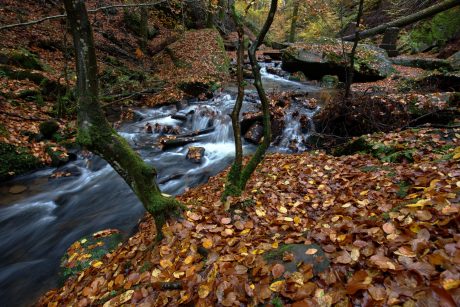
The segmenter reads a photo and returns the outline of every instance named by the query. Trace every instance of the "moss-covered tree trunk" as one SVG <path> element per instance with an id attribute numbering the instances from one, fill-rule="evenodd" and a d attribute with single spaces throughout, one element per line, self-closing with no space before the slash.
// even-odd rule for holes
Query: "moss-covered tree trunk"
<path id="1" fill-rule="evenodd" d="M 300 0 L 293 0 L 293 11 L 291 19 L 291 24 L 290 28 L 289 37 L 288 41 L 291 43 L 295 43 L 297 24 L 298 16 L 299 14 Z"/>
<path id="2" fill-rule="evenodd" d="M 254 77 L 254 84 L 257 90 L 261 102 L 263 114 L 263 140 L 250 160 L 243 168 L 242 165 L 242 154 L 241 133 L 239 123 L 239 113 L 241 109 L 244 93 L 242 69 L 243 61 L 243 27 L 233 8 L 233 17 L 238 26 L 239 45 L 238 46 L 238 69 L 237 73 L 238 79 L 238 94 L 234 109 L 232 113 L 232 121 L 235 140 L 236 154 L 236 158 L 231 168 L 222 198 L 225 200 L 229 195 L 240 195 L 245 188 L 248 180 L 260 162 L 262 161 L 271 141 L 271 128 L 269 104 L 269 100 L 263 88 L 259 64 L 258 64 L 256 52 L 262 43 L 274 19 L 278 4 L 278 0 L 271 0 L 270 9 L 264 25 L 256 39 L 249 48 L 248 52 Z"/>
<path id="3" fill-rule="evenodd" d="M 148 19 L 148 11 L 146 7 L 140 7 L 140 23 L 139 27 L 140 41 L 140 48 L 145 54 L 147 50 L 149 32 Z"/>
<path id="4" fill-rule="evenodd" d="M 139 198 L 147 211 L 153 215 L 157 229 L 157 239 L 162 237 L 161 229 L 166 219 L 181 207 L 180 203 L 173 198 L 163 196 L 156 182 L 156 170 L 151 166 L 145 163 L 140 157 L 129 145 L 110 125 L 101 109 L 98 98 L 97 63 L 91 26 L 89 22 L 84 0 L 63 0 L 72 34 L 74 44 L 77 74 L 78 131 L 77 141 L 83 146 L 104 158 L 124 179 Z"/>
<path id="5" fill-rule="evenodd" d="M 380 25 L 370 29 L 360 32 L 360 38 L 362 39 L 374 36 L 378 34 L 384 33 L 387 28 L 394 27 L 403 27 L 424 19 L 428 18 L 449 9 L 460 5 L 460 0 L 443 0 L 436 4 L 413 14 L 399 18 L 393 21 L 386 23 Z M 349 35 L 342 38 L 346 41 L 352 41 L 356 35 Z"/>

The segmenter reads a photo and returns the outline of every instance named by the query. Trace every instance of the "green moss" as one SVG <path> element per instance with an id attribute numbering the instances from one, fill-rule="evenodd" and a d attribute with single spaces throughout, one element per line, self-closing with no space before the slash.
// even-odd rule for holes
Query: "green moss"
<path id="1" fill-rule="evenodd" d="M 9 133 L 5 125 L 1 123 L 0 124 L 0 136 L 5 136 L 6 138 L 9 134 Z"/>
<path id="2" fill-rule="evenodd" d="M 58 123 L 56 121 L 52 120 L 48 120 L 39 124 L 40 133 L 44 136 L 43 137 L 47 139 L 52 139 L 52 137 L 59 129 L 60 128 Z"/>
<path id="3" fill-rule="evenodd" d="M 283 254 L 286 252 L 288 252 L 295 248 L 296 245 L 294 244 L 285 244 L 281 245 L 276 249 L 269 251 L 263 254 L 263 258 L 267 261 L 274 260 L 282 260 L 283 258 Z"/>
<path id="4" fill-rule="evenodd" d="M 0 180 L 4 180 L 14 175 L 18 175 L 35 169 L 41 166 L 40 161 L 29 152 L 28 149 L 0 142 Z"/>
<path id="5" fill-rule="evenodd" d="M 36 55 L 26 49 L 22 48 L 15 50 L 0 50 L 0 61 L 1 63 L 15 66 L 20 67 L 25 69 L 42 70 L 45 68 Z"/>
<path id="6" fill-rule="evenodd" d="M 90 236 L 84 237 L 78 240 L 81 247 L 74 250 L 73 252 L 77 254 L 77 257 L 71 258 L 73 254 L 66 253 L 61 259 L 61 270 L 59 275 L 60 283 L 62 284 L 70 277 L 76 276 L 91 265 L 91 262 L 102 259 L 106 254 L 112 252 L 122 240 L 122 237 L 120 233 L 112 233 L 108 235 L 100 237 Z M 78 257 L 78 256 L 88 255 L 86 257 Z M 70 263 L 69 260 L 73 260 Z"/>
<path id="7" fill-rule="evenodd" d="M 459 6 L 437 14 L 430 20 L 421 23 L 409 32 L 401 37 L 400 41 L 409 48 L 412 52 L 416 53 L 421 52 L 434 46 L 440 47 L 441 46 L 454 37 L 459 34 L 460 24 L 460 18 L 458 18 L 460 11 Z"/>

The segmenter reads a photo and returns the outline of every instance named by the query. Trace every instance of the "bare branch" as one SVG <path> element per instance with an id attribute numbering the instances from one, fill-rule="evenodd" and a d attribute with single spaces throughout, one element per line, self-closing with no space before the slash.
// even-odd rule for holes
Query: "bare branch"
<path id="1" fill-rule="evenodd" d="M 155 6 L 162 3 L 168 0 L 161 0 L 154 2 L 150 3 L 128 4 L 120 4 L 104 6 L 93 9 L 89 9 L 87 13 L 95 13 L 102 10 L 110 9 L 114 8 L 118 9 L 119 8 L 142 7 L 146 7 Z M 67 17 L 66 13 L 61 15 L 57 15 L 44 17 L 43 18 L 26 22 L 0 26 L 0 31 L 3 30 L 10 29 L 15 27 L 28 26 L 38 24 L 50 20 L 65 18 Z"/>

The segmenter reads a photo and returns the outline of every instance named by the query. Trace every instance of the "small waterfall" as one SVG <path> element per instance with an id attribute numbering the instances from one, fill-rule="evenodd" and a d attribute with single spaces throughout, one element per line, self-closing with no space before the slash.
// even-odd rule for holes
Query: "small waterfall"
<path id="1" fill-rule="evenodd" d="M 231 119 L 229 116 L 224 115 L 214 120 L 215 131 L 214 132 L 211 138 L 211 141 L 216 143 L 220 143 L 233 142 L 233 135 Z"/>
<path id="2" fill-rule="evenodd" d="M 212 121 L 219 113 L 219 111 L 213 107 L 209 106 L 200 106 L 195 109 L 195 110 L 192 117 L 192 129 L 193 131 L 202 130 L 208 128 L 213 125 Z"/>

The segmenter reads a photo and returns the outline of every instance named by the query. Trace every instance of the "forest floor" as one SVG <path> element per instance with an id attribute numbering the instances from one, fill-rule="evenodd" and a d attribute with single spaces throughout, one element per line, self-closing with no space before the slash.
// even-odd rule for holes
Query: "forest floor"
<path id="1" fill-rule="evenodd" d="M 140 224 L 140 231 L 120 247 L 77 276 L 68 280 L 62 288 L 48 292 L 40 301 L 40 305 L 52 306 L 101 304 L 115 306 L 126 303 L 154 306 L 189 304 L 200 306 L 234 306 L 266 303 L 276 306 L 312 306 L 386 304 L 412 306 L 422 302 L 430 306 L 455 306 L 460 299 L 460 236 L 459 232 L 460 186 L 460 129 L 421 128 L 394 133 L 373 135 L 365 138 L 376 147 L 392 148 L 402 156 L 399 163 L 385 162 L 390 154 L 372 155 L 361 153 L 336 157 L 320 151 L 291 155 L 270 154 L 257 169 L 243 195 L 222 203 L 220 197 L 225 180 L 225 172 L 213 178 L 206 184 L 187 192 L 179 198 L 189 208 L 180 219 L 169 221 L 164 228 L 165 239 L 155 245 L 155 229 L 152 218 L 148 215 Z M 289 251 L 292 244 L 305 244 L 304 255 Z M 321 274 L 315 270 L 318 263 L 324 261 L 323 256 L 331 262 Z M 295 263 L 295 270 L 288 271 L 288 263 Z M 85 255 L 76 254 L 74 260 Z M 272 261 L 275 254 L 279 261 Z"/>
<path id="2" fill-rule="evenodd" d="M 182 217 L 168 222 L 164 228 L 165 237 L 159 244 L 154 241 L 156 233 L 152 218 L 148 215 L 140 222 L 139 232 L 112 252 L 90 263 L 90 267 L 67 280 L 62 288 L 51 290 L 40 299 L 38 305 L 59 306 L 73 306 L 137 304 L 144 306 L 183 305 L 212 306 L 255 305 L 262 303 L 275 306 L 394 305 L 414 306 L 418 304 L 452 306 L 460 301 L 460 242 L 459 225 L 460 193 L 460 129 L 422 127 L 395 132 L 367 135 L 355 140 L 357 148 L 350 147 L 344 155 L 334 156 L 319 150 L 300 154 L 269 154 L 253 175 L 243 195 L 221 203 L 220 197 L 225 181 L 226 171 L 212 178 L 208 183 L 190 190 L 178 198 L 189 208 Z M 38 133 L 40 122 L 54 117 L 55 98 L 32 102 L 21 95 L 28 90 L 40 91 L 40 85 L 26 79 L 17 81 L 0 74 L 0 142 L 25 147 L 45 164 L 52 162 L 45 147 L 66 153 L 57 140 L 33 141 L 23 131 Z M 209 82 L 200 78 L 209 67 L 203 59 L 212 46 L 205 44 L 193 54 L 179 43 L 176 55 L 188 57 L 192 65 L 175 62 L 173 49 L 159 56 L 158 74 L 163 76 L 164 90 L 156 95 L 141 97 L 146 106 L 153 106 L 168 100 L 180 100 L 184 95 L 174 86 L 187 76 L 192 83 Z M 62 83 L 64 53 L 58 49 L 51 50 L 42 48 L 61 40 L 64 25 L 55 21 L 41 28 L 8 31 L 5 49 L 23 46 L 38 54 L 48 67 L 38 72 L 51 80 Z M 100 24 L 95 38 L 98 46 L 114 45 L 113 40 L 122 41 L 128 61 L 123 61 L 130 73 L 147 63 L 143 54 L 136 51 L 137 41 L 127 32 L 117 31 L 122 21 L 121 13 Z M 398 95 L 401 78 L 414 78 L 423 74 L 424 70 L 397 66 L 397 74 L 382 81 L 354 84 L 352 89 L 361 94 L 369 90 Z M 87 256 L 95 246 L 84 246 L 87 242 L 83 240 L 75 243 L 69 250 L 71 258 L 65 265 L 70 268 Z M 110 57 L 100 57 L 101 78 L 107 80 L 121 77 Z M 2 24 L 12 23 L 14 12 L 9 10 L 16 2 L 7 0 L 1 15 Z M 70 118 L 58 121 L 62 131 L 69 130 L 71 141 L 76 122 Z M 152 44 L 163 45 L 167 38 L 181 33 L 160 29 L 160 34 Z M 146 84 L 140 83 L 120 90 L 134 92 Z M 103 81 L 103 95 L 117 95 L 117 89 L 106 89 Z M 119 33 L 111 42 L 101 34 Z M 188 40 L 206 39 L 206 35 L 196 34 Z M 133 80 L 119 80 L 124 86 Z M 25 10 L 33 11 L 37 5 L 32 5 Z M 226 63 L 218 62 L 217 67 L 224 67 Z M 43 9 L 38 15 L 51 13 Z M 124 52 L 116 47 L 110 51 Z"/>

